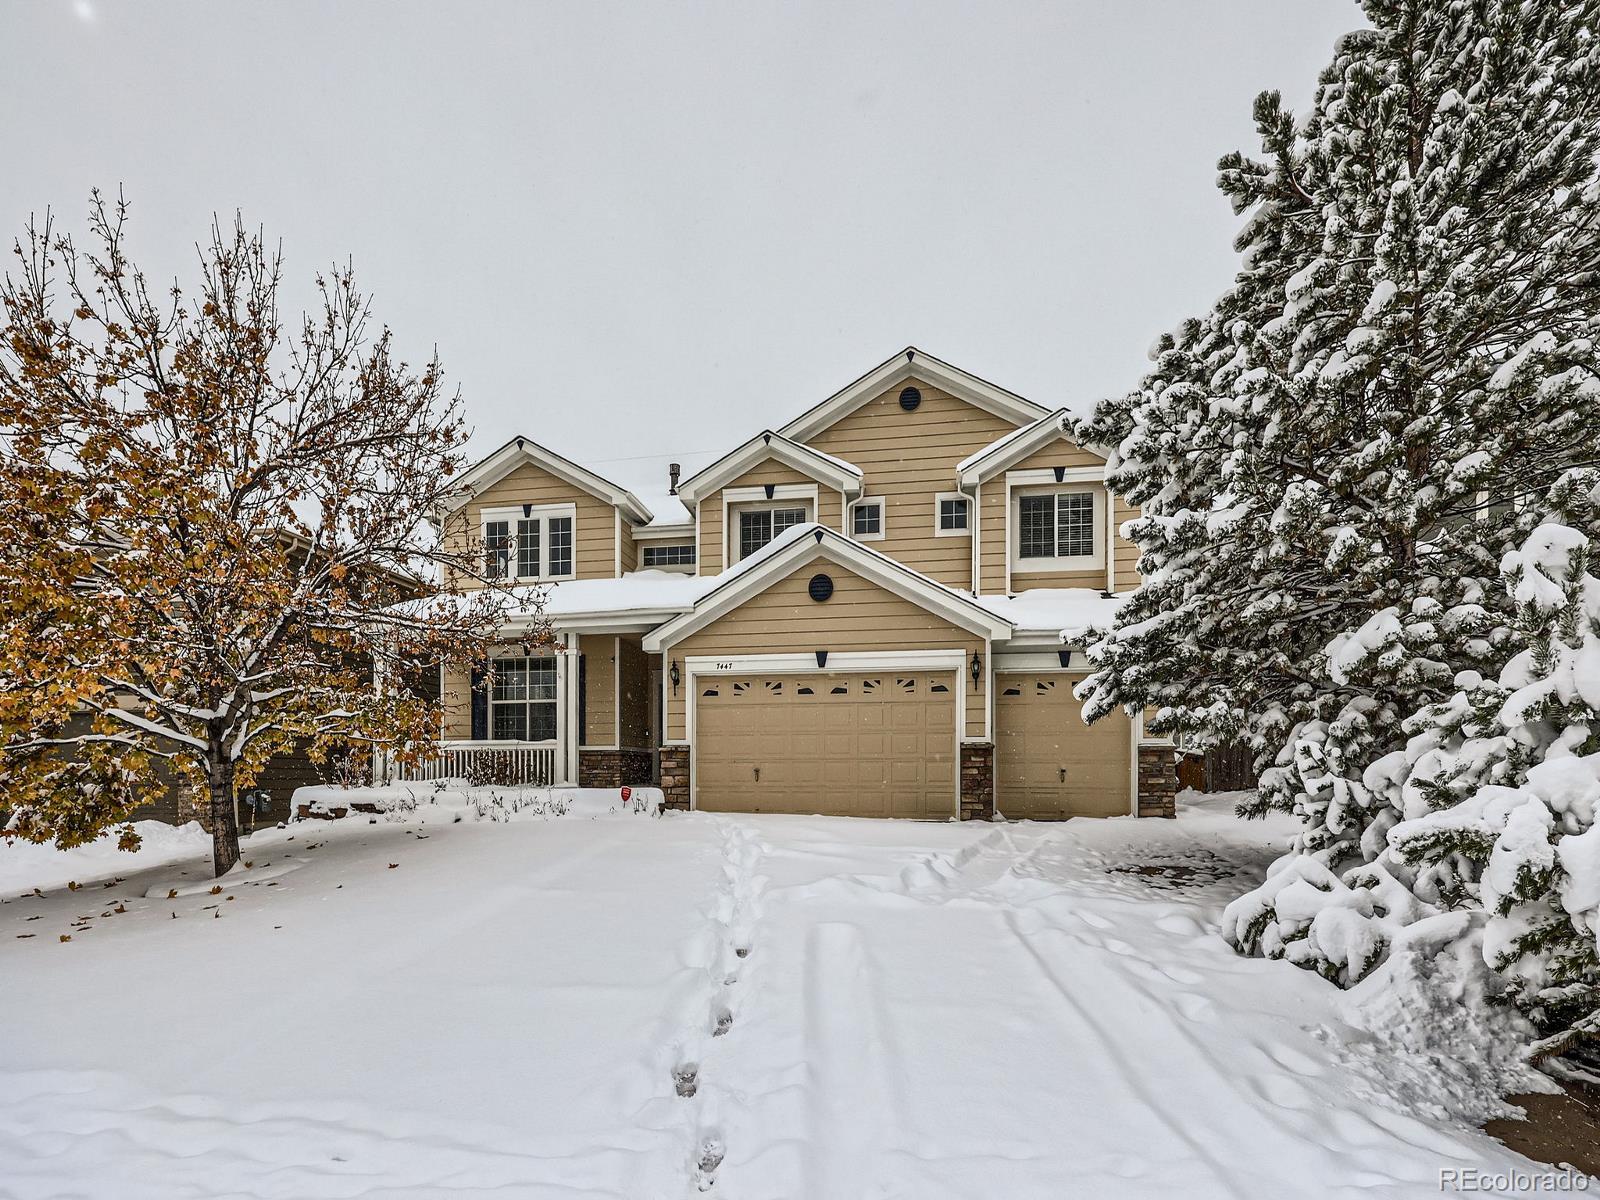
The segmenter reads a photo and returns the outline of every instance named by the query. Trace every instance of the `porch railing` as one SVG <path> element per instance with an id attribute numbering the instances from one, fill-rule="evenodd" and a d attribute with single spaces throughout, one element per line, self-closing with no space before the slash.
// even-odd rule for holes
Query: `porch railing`
<path id="1" fill-rule="evenodd" d="M 409 767 L 398 763 L 395 771 L 401 781 L 428 781 L 462 777 L 475 785 L 520 785 L 545 786 L 558 782 L 556 741 L 445 740 L 439 743 L 439 754 Z"/>

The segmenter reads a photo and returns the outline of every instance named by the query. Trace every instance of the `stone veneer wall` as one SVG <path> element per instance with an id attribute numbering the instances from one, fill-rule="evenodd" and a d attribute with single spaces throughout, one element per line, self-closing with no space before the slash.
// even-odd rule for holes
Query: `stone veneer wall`
<path id="1" fill-rule="evenodd" d="M 994 817 L 994 746 L 990 743 L 963 743 L 960 748 L 960 808 L 962 820 L 988 820 Z"/>
<path id="2" fill-rule="evenodd" d="M 1172 747 L 1163 745 L 1139 745 L 1138 750 L 1138 816 L 1143 817 L 1175 818 L 1175 798 L 1178 788 L 1175 751 Z"/>
<path id="3" fill-rule="evenodd" d="M 624 786 L 646 786 L 652 782 L 653 768 L 653 755 L 646 750 L 579 750 L 579 787 L 616 788 Z"/>
<path id="4" fill-rule="evenodd" d="M 689 746 L 662 746 L 658 751 L 660 775 L 659 784 L 663 791 L 663 807 L 687 811 L 690 806 L 690 783 Z"/>

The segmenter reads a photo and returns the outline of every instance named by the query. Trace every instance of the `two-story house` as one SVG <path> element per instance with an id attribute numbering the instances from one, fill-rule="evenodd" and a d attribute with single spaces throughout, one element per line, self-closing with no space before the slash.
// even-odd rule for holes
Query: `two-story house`
<path id="1" fill-rule="evenodd" d="M 555 652 L 525 653 L 513 619 L 492 670 L 444 679 L 446 755 L 431 771 L 459 774 L 480 754 L 515 763 L 522 779 L 604 786 L 660 781 L 670 805 L 692 809 L 934 818 L 1170 814 L 1174 787 L 1170 743 L 1144 736 L 1141 717 L 1118 713 L 1088 727 L 1071 690 L 1087 669 L 1078 641 L 1087 625 L 1106 622 L 1136 581 L 1137 550 L 1117 533 L 1132 512 L 1103 486 L 1103 457 L 1071 440 L 1067 417 L 910 347 L 776 430 L 763 430 L 675 485 L 675 494 L 648 507 L 632 492 L 522 436 L 473 466 L 444 524 L 451 536 L 479 541 L 495 572 L 544 592 Z"/>

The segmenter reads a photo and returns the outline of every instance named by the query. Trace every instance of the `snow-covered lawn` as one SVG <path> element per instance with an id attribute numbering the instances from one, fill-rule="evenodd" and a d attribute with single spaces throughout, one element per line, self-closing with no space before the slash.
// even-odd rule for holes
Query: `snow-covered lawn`
<path id="1" fill-rule="evenodd" d="M 0 851 L 0 1197 L 611 1197 L 634 1200 L 713 1194 L 744 1200 L 889 1198 L 1438 1196 L 1441 1168 L 1532 1168 L 1449 1113 L 1469 1100 L 1446 1087 L 1426 1102 L 1430 1068 L 1341 1024 L 1341 994 L 1303 971 L 1233 955 L 1213 932 L 1222 904 L 1263 871 L 1286 828 L 1239 825 L 1214 802 L 1177 820 L 999 826 L 670 815 L 486 823 L 304 822 L 247 840 L 253 870 L 294 861 L 297 871 L 169 900 L 164 892 L 204 878 L 200 853 L 152 868 L 112 859 L 74 892 L 44 863 L 45 897 L 29 897 Z"/>

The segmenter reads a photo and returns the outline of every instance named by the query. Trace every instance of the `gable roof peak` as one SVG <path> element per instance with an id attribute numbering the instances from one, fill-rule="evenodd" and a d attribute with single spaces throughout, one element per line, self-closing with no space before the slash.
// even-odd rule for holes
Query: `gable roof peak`
<path id="1" fill-rule="evenodd" d="M 653 520 L 653 514 L 632 492 L 523 435 L 517 435 L 467 469 L 457 481 L 457 489 L 445 512 L 454 511 L 484 489 L 522 465 L 530 463 L 581 490 L 614 505 L 635 524 L 645 524 Z"/>
<path id="2" fill-rule="evenodd" d="M 781 435 L 802 442 L 825 429 L 902 380 L 913 376 L 962 400 L 1020 426 L 1034 422 L 1049 411 L 1044 407 L 912 345 L 907 346 L 777 431 Z"/>

